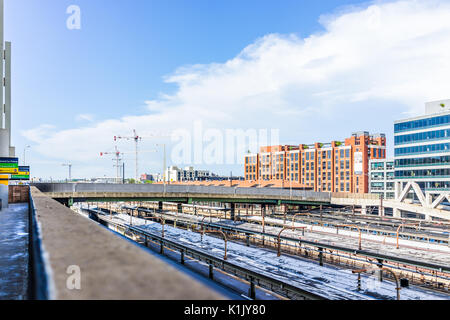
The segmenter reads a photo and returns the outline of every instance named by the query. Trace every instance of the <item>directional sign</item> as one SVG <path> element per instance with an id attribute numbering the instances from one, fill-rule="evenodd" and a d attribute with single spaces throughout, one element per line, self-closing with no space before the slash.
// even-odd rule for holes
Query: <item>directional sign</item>
<path id="1" fill-rule="evenodd" d="M 18 164 L 19 160 L 18 158 L 0 157 L 0 174 L 18 174 L 19 172 L 19 168 Z"/>
<path id="2" fill-rule="evenodd" d="M 30 167 L 28 166 L 19 166 L 18 169 L 18 173 L 16 174 L 12 174 L 10 180 L 30 180 Z"/>
<path id="3" fill-rule="evenodd" d="M 19 172 L 18 168 L 1 168 L 0 166 L 0 174 L 18 174 Z"/>
<path id="4" fill-rule="evenodd" d="M 10 175 L 0 175 L 0 185 L 8 185 L 8 182 Z"/>

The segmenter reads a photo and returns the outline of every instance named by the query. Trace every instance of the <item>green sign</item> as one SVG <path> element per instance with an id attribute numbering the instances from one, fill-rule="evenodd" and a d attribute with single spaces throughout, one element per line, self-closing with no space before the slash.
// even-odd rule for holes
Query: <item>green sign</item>
<path id="1" fill-rule="evenodd" d="M 3 174 L 17 174 L 19 173 L 18 166 L 18 158 L 0 157 L 0 173 Z"/>
<path id="2" fill-rule="evenodd" d="M 18 169 L 18 173 L 16 174 L 12 174 L 10 180 L 30 180 L 30 167 L 28 166 L 19 166 Z"/>

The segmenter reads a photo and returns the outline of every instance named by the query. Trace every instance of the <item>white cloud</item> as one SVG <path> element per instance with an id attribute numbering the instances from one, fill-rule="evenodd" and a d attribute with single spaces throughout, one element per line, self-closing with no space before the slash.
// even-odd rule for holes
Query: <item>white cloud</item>
<path id="1" fill-rule="evenodd" d="M 82 121 L 93 122 L 94 120 L 94 115 L 90 114 L 80 114 L 76 116 L 76 121 Z"/>
<path id="2" fill-rule="evenodd" d="M 166 82 L 177 84 L 178 90 L 172 95 L 163 95 L 157 100 L 147 101 L 149 114 L 101 121 L 87 127 L 49 132 L 49 127 L 42 126 L 24 133 L 27 138 L 40 144 L 37 149 L 43 155 L 54 158 L 54 150 L 58 150 L 63 158 L 91 162 L 100 151 L 112 144 L 112 136 L 120 134 L 130 135 L 133 128 L 143 135 L 149 132 L 149 123 L 154 130 L 190 129 L 195 120 L 201 119 L 207 127 L 220 129 L 231 128 L 279 128 L 282 142 L 310 143 L 344 138 L 354 131 L 384 128 L 391 128 L 393 120 L 401 114 L 422 113 L 424 102 L 448 97 L 450 66 L 450 3 L 446 1 L 423 0 L 417 1 L 375 2 L 368 6 L 321 17 L 324 30 L 303 39 L 293 34 L 285 35 L 271 34 L 257 40 L 244 49 L 239 55 L 226 62 L 204 65 L 184 66 L 165 78 Z"/>
<path id="3" fill-rule="evenodd" d="M 47 124 L 43 124 L 35 128 L 27 130 L 22 132 L 22 135 L 28 139 L 29 140 L 34 142 L 39 143 L 49 138 L 55 126 Z"/>

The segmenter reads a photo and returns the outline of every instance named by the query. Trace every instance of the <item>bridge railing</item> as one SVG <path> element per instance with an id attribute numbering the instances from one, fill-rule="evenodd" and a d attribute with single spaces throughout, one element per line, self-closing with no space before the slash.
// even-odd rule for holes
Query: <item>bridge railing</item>
<path id="1" fill-rule="evenodd" d="M 85 183 L 41 183 L 34 184 L 41 192 L 62 193 L 90 192 L 115 193 L 175 193 L 198 194 L 209 194 L 251 196 L 257 196 L 290 197 L 312 199 L 318 201 L 330 201 L 331 194 L 326 192 L 320 192 L 274 188 L 253 188 L 210 186 L 180 185 L 142 184 L 107 184 Z"/>
<path id="2" fill-rule="evenodd" d="M 334 198 L 344 198 L 359 199 L 374 200 L 378 200 L 380 199 L 380 195 L 378 194 L 373 194 L 367 193 L 363 194 L 359 193 L 351 193 L 337 192 L 333 192 L 335 193 L 331 193 L 331 197 Z"/>

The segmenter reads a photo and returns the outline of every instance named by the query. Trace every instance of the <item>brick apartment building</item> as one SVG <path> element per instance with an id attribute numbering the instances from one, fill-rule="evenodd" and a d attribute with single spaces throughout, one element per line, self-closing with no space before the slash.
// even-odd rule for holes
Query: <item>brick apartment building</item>
<path id="1" fill-rule="evenodd" d="M 245 181 L 281 181 L 284 186 L 288 187 L 291 181 L 311 188 L 316 191 L 335 192 L 368 193 L 369 189 L 369 159 L 386 159 L 386 139 L 384 134 L 377 134 L 371 135 L 367 132 L 357 132 L 343 142 L 333 141 L 327 144 L 323 143 L 316 143 L 312 145 L 282 145 L 261 147 L 259 154 L 249 154 L 245 156 Z"/>

